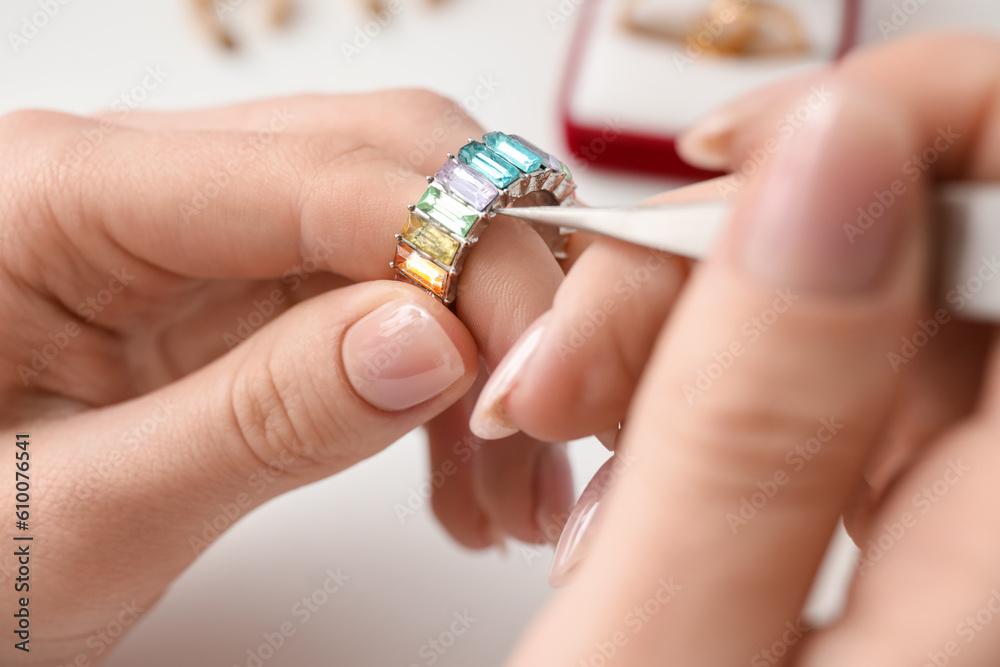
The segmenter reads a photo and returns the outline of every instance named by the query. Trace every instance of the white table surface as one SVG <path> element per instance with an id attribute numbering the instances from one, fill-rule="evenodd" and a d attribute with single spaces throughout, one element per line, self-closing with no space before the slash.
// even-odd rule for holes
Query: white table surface
<path id="1" fill-rule="evenodd" d="M 550 592 L 545 582 L 552 551 L 512 547 L 508 555 L 468 553 L 449 541 L 427 508 L 402 525 L 393 510 L 428 474 L 423 435 L 414 432 L 381 454 L 343 474 L 272 501 L 237 524 L 176 582 L 163 600 L 114 651 L 108 666 L 247 666 L 248 654 L 284 621 L 293 621 L 297 633 L 263 663 L 269 667 L 438 665 L 444 667 L 497 665 Z M 38 9 L 37 0 L 4 0 L 0 9 L 0 112 L 30 106 L 85 113 L 107 108 L 141 81 L 146 67 L 159 67 L 169 74 L 141 106 L 150 109 L 186 108 L 280 94 L 365 90 L 393 86 L 426 86 L 459 99 L 470 95 L 482 76 L 501 84 L 475 111 L 485 127 L 515 131 L 564 154 L 555 115 L 555 95 L 574 20 L 551 27 L 545 13 L 558 10 L 558 0 L 502 0 L 453 0 L 438 8 L 427 8 L 418 0 L 403 0 L 403 11 L 349 64 L 340 48 L 367 19 L 350 0 L 298 0 L 302 13 L 290 29 L 276 33 L 264 27 L 262 0 L 230 0 L 244 48 L 236 55 L 219 52 L 199 33 L 184 0 L 69 0 L 39 33 L 15 52 L 7 35 Z M 627 204 L 673 185 L 665 180 L 588 170 L 578 175 L 581 191 L 593 204 Z M 339 570 L 351 578 L 303 625 L 292 606 L 321 587 L 329 569 Z M 468 612 L 477 621 L 432 663 L 424 642 L 448 630 L 455 613 Z M 820 585 L 820 608 L 836 609 L 851 549 L 841 543 L 834 573 Z M 594 440 L 571 446 L 580 486 L 608 455 Z"/>

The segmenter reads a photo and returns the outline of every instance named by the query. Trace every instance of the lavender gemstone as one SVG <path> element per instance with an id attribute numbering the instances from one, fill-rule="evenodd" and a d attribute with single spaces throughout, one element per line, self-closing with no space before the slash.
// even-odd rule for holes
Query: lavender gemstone
<path id="1" fill-rule="evenodd" d="M 560 161 L 552 154 L 547 152 L 520 136 L 515 134 L 508 135 L 529 150 L 542 157 L 542 163 L 545 167 L 554 171 L 561 171 Z"/>
<path id="2" fill-rule="evenodd" d="M 485 210 L 499 194 L 498 188 L 484 177 L 471 168 L 454 159 L 449 159 L 438 171 L 435 176 L 448 192 L 460 198 L 479 211 Z"/>

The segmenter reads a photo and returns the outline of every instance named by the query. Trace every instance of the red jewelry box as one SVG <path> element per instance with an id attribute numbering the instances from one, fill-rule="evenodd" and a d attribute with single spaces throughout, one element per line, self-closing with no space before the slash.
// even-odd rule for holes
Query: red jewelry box
<path id="1" fill-rule="evenodd" d="M 700 55 L 696 48 L 686 52 L 687 43 L 643 36 L 626 28 L 621 16 L 626 4 L 618 0 L 583 0 L 564 75 L 558 106 L 567 145 L 577 158 L 592 164 L 688 179 L 716 175 L 685 164 L 675 150 L 675 136 L 703 116 L 729 101 L 768 83 L 826 65 L 851 49 L 856 40 L 860 0 L 825 2 L 814 0 L 770 0 L 769 4 L 781 6 L 798 16 L 809 50 L 803 54 L 747 57 Z M 707 0 L 689 0 L 688 5 L 707 7 Z M 661 0 L 665 3 L 684 4 L 678 0 Z"/>

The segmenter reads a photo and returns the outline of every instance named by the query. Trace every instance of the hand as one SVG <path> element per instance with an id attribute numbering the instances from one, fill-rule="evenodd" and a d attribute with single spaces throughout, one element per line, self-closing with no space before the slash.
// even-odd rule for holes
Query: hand
<path id="1" fill-rule="evenodd" d="M 568 438 L 612 428 L 624 418 L 610 492 L 600 506 L 596 532 L 570 586 L 558 594 L 524 640 L 508 665 L 774 665 L 832 666 L 993 665 L 1000 657 L 1000 533 L 994 529 L 1000 469 L 1000 372 L 995 327 L 961 321 L 932 298 L 927 192 L 934 179 L 998 180 L 1000 45 L 983 37 L 959 35 L 915 40 L 857 53 L 832 70 L 779 86 L 735 103 L 691 132 L 681 146 L 703 166 L 755 172 L 739 191 L 733 222 L 711 257 L 685 278 L 685 263 L 620 244 L 596 240 L 579 258 L 561 287 L 531 354 L 519 347 L 510 358 L 527 358 L 516 384 L 498 393 L 488 384 L 477 412 L 476 430 L 489 432 L 489 413 L 542 438 Z M 862 551 L 845 616 L 831 627 L 806 635 L 798 617 L 832 532 L 842 514 Z M 650 278 L 631 292 L 614 287 L 645 268 Z M 986 247 L 984 270 L 975 280 L 994 279 L 997 260 Z M 567 397 L 554 388 L 579 387 Z"/>
<path id="2" fill-rule="evenodd" d="M 169 584 L 227 525 L 274 496 L 345 469 L 430 419 L 432 470 L 449 461 L 451 475 L 433 502 L 455 538 L 472 547 L 485 548 L 507 533 L 531 541 L 542 533 L 535 516 L 564 511 L 572 497 L 563 449 L 519 436 L 504 448 L 480 448 L 466 427 L 480 355 L 491 369 L 528 324 L 545 310 L 563 273 L 541 240 L 513 220 L 498 220 L 484 236 L 462 274 L 457 318 L 419 289 L 393 280 L 388 265 L 406 208 L 426 187 L 422 175 L 439 167 L 445 153 L 481 131 L 459 107 L 429 92 L 397 91 L 366 95 L 275 100 L 195 113 L 113 115 L 89 119 L 44 112 L 20 112 L 0 118 L 2 283 L 0 289 L 3 428 L 4 507 L 15 508 L 14 465 L 19 462 L 31 478 L 29 530 L 21 533 L 6 521 L 0 537 L 9 546 L 13 532 L 30 536 L 31 664 L 95 664 L 111 646 L 99 632 L 128 608 L 149 609 Z M 9 589 L 19 564 L 6 547 L 1 572 Z M 4 594 L 0 612 L 10 621 L 21 606 Z M 29 658 L 5 642 L 3 664 Z M 30 433 L 29 445 L 18 447 L 15 433 Z"/>

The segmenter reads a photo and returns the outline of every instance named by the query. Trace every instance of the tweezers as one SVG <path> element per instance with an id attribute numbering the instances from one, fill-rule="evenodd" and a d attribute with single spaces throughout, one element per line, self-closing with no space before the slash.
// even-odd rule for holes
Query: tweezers
<path id="1" fill-rule="evenodd" d="M 996 322 L 1000 320 L 1000 185 L 969 182 L 951 182 L 938 185 L 933 192 L 934 222 L 939 225 L 940 267 L 937 287 L 943 305 L 964 318 Z M 707 255 L 730 219 L 733 204 L 725 199 L 703 199 L 699 201 L 632 207 L 595 208 L 580 206 L 511 207 L 503 210 L 501 214 L 529 221 L 537 225 L 556 227 L 563 231 L 584 231 L 695 259 L 702 259 Z"/>

